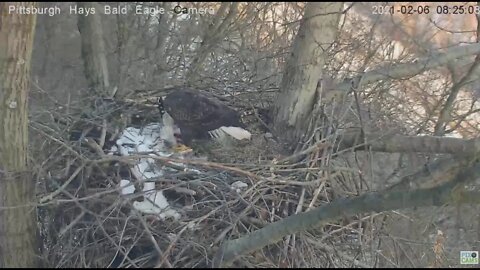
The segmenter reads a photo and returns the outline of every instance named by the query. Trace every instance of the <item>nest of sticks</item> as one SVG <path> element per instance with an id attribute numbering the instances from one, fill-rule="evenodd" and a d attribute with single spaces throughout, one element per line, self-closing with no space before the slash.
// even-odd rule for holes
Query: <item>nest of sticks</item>
<path id="1" fill-rule="evenodd" d="M 328 203 L 335 199 L 363 192 L 360 178 L 354 169 L 344 165 L 333 146 L 338 136 L 328 128 L 332 125 L 327 116 L 312 123 L 321 134 L 315 132 L 296 155 L 286 155 L 272 146 L 273 140 L 259 127 L 265 124 L 256 114 L 250 114 L 250 127 L 255 137 L 250 145 L 215 157 L 193 157 L 180 159 L 173 157 L 153 157 L 156 165 L 166 170 L 164 176 L 148 180 L 155 182 L 155 188 L 162 191 L 171 206 L 180 214 L 180 218 L 161 218 L 154 214 L 146 214 L 136 210 L 132 202 L 145 200 L 141 181 L 132 176 L 130 168 L 143 155 L 119 156 L 108 153 L 122 129 L 132 124 L 140 126 L 153 119 L 137 119 L 139 114 L 155 117 L 157 111 L 147 102 L 115 104 L 96 100 L 84 100 L 82 104 L 97 104 L 87 115 L 80 104 L 69 104 L 68 108 L 56 106 L 44 113 L 31 118 L 32 136 L 33 145 L 34 164 L 37 188 L 39 224 L 43 246 L 44 265 L 51 267 L 208 267 L 224 241 L 239 238 L 284 218 Z M 380 226 L 379 219 L 370 215 L 346 218 L 311 230 L 286 236 L 283 240 L 235 261 L 234 267 L 313 267 L 366 266 L 358 256 L 369 257 L 360 254 L 363 246 L 372 244 L 372 226 Z M 122 179 L 129 179 L 135 187 L 136 193 L 122 195 L 122 187 L 118 185 Z"/>

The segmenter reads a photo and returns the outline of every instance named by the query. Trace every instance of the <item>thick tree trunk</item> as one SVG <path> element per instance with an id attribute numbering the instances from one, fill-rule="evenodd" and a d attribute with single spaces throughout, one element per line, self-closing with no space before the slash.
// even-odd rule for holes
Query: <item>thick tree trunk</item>
<path id="1" fill-rule="evenodd" d="M 309 121 L 316 99 L 316 92 L 317 84 L 322 75 L 322 70 L 325 63 L 326 52 L 336 38 L 338 24 L 341 14 L 343 3 L 310 2 L 306 4 L 304 18 L 301 23 L 299 31 L 293 44 L 292 52 L 286 66 L 282 80 L 281 87 L 281 92 L 276 102 L 274 117 L 274 123 L 276 134 L 285 142 L 295 148 L 296 143 L 300 142 L 308 126 Z"/>
<path id="2" fill-rule="evenodd" d="M 36 17 L 32 15 L 25 15 L 14 12 L 9 13 L 9 9 L 22 7 L 29 8 L 37 7 L 35 3 L 0 3 L 0 139 L 0 267 L 37 267 L 36 209 L 33 205 L 35 184 L 29 175 L 27 163 L 28 129 L 27 94 L 29 87 L 30 64 Z"/>
<path id="3" fill-rule="evenodd" d="M 82 2 L 78 2 L 77 5 L 85 9 L 90 9 L 95 7 L 96 12 L 87 16 L 83 15 L 78 15 L 78 26 L 81 36 L 82 57 L 84 62 L 85 75 L 87 79 L 90 90 L 94 91 L 93 93 L 110 96 L 110 88 L 109 77 L 104 38 L 101 20 L 99 12 L 100 8 L 96 7 L 95 3 Z"/>

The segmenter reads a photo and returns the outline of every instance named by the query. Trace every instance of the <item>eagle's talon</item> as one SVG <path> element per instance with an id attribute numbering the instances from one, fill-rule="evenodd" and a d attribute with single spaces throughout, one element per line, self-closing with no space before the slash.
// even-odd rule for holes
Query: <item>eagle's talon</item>
<path id="1" fill-rule="evenodd" d="M 179 153 L 187 153 L 193 151 L 193 149 L 189 148 L 189 147 L 183 144 L 179 144 L 175 145 L 172 149 L 174 152 Z"/>

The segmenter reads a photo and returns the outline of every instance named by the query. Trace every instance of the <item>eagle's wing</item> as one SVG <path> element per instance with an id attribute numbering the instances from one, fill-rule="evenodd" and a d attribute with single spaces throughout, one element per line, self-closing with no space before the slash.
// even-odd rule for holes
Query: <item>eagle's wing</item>
<path id="1" fill-rule="evenodd" d="M 172 95 L 166 98 L 165 103 L 165 108 L 175 121 L 184 126 L 195 128 L 200 128 L 208 130 L 218 128 L 221 123 L 219 122 L 222 112 L 219 104 L 201 95 L 190 93 L 184 93 L 181 95 Z"/>
<path id="2" fill-rule="evenodd" d="M 215 101 L 209 100 L 205 98 L 206 99 L 201 101 L 206 104 L 202 104 L 203 111 L 201 108 L 197 111 L 201 112 L 199 118 L 201 118 L 198 123 L 198 124 L 203 130 L 208 131 L 216 129 L 223 125 L 222 116 L 225 112 L 224 111 L 225 108 L 222 108 L 221 104 L 216 103 Z"/>

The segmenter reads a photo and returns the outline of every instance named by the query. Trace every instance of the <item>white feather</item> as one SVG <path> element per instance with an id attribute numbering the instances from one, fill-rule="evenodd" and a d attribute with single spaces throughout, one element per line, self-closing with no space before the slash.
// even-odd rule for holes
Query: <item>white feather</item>
<path id="1" fill-rule="evenodd" d="M 221 135 L 222 135 L 220 131 L 220 129 L 215 129 L 217 130 L 213 130 L 208 132 L 210 136 L 214 139 L 220 139 Z"/>
<path id="2" fill-rule="evenodd" d="M 238 140 L 250 140 L 251 138 L 251 133 L 248 131 L 242 128 L 238 127 L 221 127 L 221 128 L 224 132 L 237 139 Z"/>
<path id="3" fill-rule="evenodd" d="M 234 138 L 234 139 L 241 140 L 246 140 L 244 139 L 250 140 L 251 138 L 251 133 L 244 129 L 239 127 L 234 127 L 230 126 L 230 127 L 223 126 L 215 130 L 209 132 L 209 133 L 212 137 L 216 139 L 220 139 L 224 138 L 226 134 L 227 134 Z"/>

